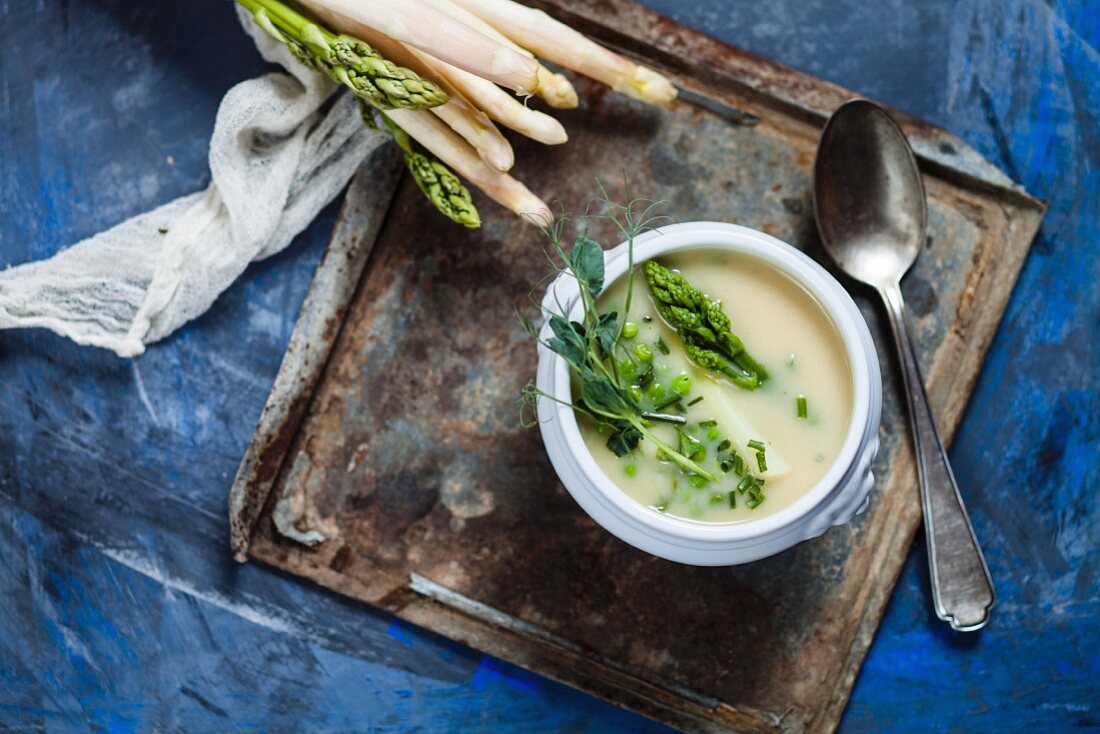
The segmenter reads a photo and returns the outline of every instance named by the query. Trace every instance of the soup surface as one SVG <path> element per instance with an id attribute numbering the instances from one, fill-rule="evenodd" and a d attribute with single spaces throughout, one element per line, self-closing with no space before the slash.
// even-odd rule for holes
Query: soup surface
<path id="1" fill-rule="evenodd" d="M 850 419 L 852 399 L 851 374 L 840 334 L 815 298 L 787 275 L 755 257 L 717 249 L 700 249 L 656 258 L 661 264 L 678 272 L 707 296 L 720 300 L 747 352 L 767 370 L 768 378 L 755 390 L 745 389 L 695 364 L 686 354 L 677 333 L 660 316 L 640 268 L 636 271 L 626 333 L 623 340 L 627 357 L 641 377 L 633 382 L 645 408 L 685 418 L 682 425 L 654 422 L 653 431 L 670 446 L 691 450 L 716 481 L 693 476 L 661 457 L 651 441 L 642 440 L 633 452 L 618 458 L 606 445 L 607 437 L 590 417 L 577 416 L 588 450 L 607 476 L 634 499 L 659 511 L 708 523 L 748 521 L 776 512 L 802 496 L 820 480 L 841 450 Z M 599 301 L 599 312 L 624 311 L 627 278 L 621 278 L 607 289 Z M 757 492 L 745 492 L 747 474 L 762 484 Z M 633 354 L 652 354 L 652 360 L 635 359 Z"/>

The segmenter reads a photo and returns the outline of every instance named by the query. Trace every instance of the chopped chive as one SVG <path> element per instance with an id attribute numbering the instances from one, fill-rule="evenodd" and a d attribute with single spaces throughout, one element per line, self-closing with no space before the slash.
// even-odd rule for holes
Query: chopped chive
<path id="1" fill-rule="evenodd" d="M 710 501 L 709 499 L 710 504 L 717 504 L 721 503 L 727 499 L 721 494 L 716 493 L 711 496 Z"/>
<path id="2" fill-rule="evenodd" d="M 666 356 L 670 354 L 670 349 L 664 341 L 659 335 L 656 341 L 656 346 L 658 350 L 661 354 Z"/>
<path id="3" fill-rule="evenodd" d="M 736 491 L 728 491 L 728 501 L 730 509 L 735 509 L 737 505 L 736 498 Z"/>
<path id="4" fill-rule="evenodd" d="M 748 448 L 752 449 L 758 452 L 766 451 L 766 445 L 762 441 L 755 439 L 751 439 L 747 444 Z"/>
<path id="5" fill-rule="evenodd" d="M 799 395 L 796 400 L 797 414 L 798 418 L 802 419 L 806 419 L 808 415 L 807 404 L 807 400 L 804 395 Z"/>
<path id="6" fill-rule="evenodd" d="M 690 407 L 694 405 L 702 401 L 703 401 L 704 397 L 702 396 L 698 396 L 686 404 Z"/>
<path id="7" fill-rule="evenodd" d="M 750 509 L 754 509 L 761 504 L 765 499 L 761 496 L 751 496 L 746 502 L 746 506 Z"/>
<path id="8" fill-rule="evenodd" d="M 700 427 L 712 427 L 717 426 L 717 421 L 713 419 L 708 420 L 699 422 Z M 694 403 L 688 403 L 689 406 Z"/>
<path id="9" fill-rule="evenodd" d="M 737 491 L 744 492 L 752 485 L 753 479 L 752 475 L 745 475 L 741 480 L 736 487 Z"/>
<path id="10" fill-rule="evenodd" d="M 742 457 L 738 454 L 734 454 L 734 470 L 737 475 L 742 476 L 744 475 L 744 463 Z"/>
<path id="11" fill-rule="evenodd" d="M 657 413 L 649 411 L 646 411 L 641 414 L 643 418 L 648 420 L 674 424 L 679 425 L 683 425 L 686 423 L 686 419 L 682 416 L 662 413 Z"/>
<path id="12" fill-rule="evenodd" d="M 723 452 L 729 449 L 732 445 L 730 439 L 725 439 L 718 445 L 717 450 L 719 452 Z"/>
<path id="13" fill-rule="evenodd" d="M 700 489 L 704 488 L 708 483 L 707 479 L 699 475 L 692 475 L 689 481 L 695 488 Z"/>
<path id="14" fill-rule="evenodd" d="M 723 459 L 719 465 L 720 470 L 724 473 L 728 473 L 732 470 L 733 466 L 733 462 L 728 459 Z"/>
<path id="15" fill-rule="evenodd" d="M 678 394 L 673 394 L 660 403 L 654 406 L 654 411 L 660 411 L 681 401 L 681 396 Z"/>
<path id="16" fill-rule="evenodd" d="M 654 377 L 652 366 L 647 366 L 645 370 L 638 376 L 638 387 L 645 388 L 652 382 Z"/>
<path id="17" fill-rule="evenodd" d="M 763 473 L 767 471 L 767 465 L 764 451 L 756 454 L 758 467 L 760 472 Z"/>

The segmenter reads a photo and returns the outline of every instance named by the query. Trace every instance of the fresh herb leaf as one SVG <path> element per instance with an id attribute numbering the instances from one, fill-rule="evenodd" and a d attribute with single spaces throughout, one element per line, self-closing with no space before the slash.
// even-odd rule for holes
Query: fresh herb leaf
<path id="1" fill-rule="evenodd" d="M 584 402 L 593 410 L 611 416 L 621 416 L 638 412 L 632 402 L 607 378 L 590 373 L 582 378 L 581 391 Z"/>
<path id="2" fill-rule="evenodd" d="M 597 296 L 603 288 L 605 274 L 603 250 L 598 243 L 584 235 L 580 235 L 576 240 L 570 256 L 569 266 L 576 278 L 584 284 L 592 297 Z"/>
<path id="3" fill-rule="evenodd" d="M 600 315 L 595 330 L 595 336 L 598 344 L 604 355 L 610 355 L 615 345 L 618 334 L 618 313 L 614 311 Z"/>
<path id="4" fill-rule="evenodd" d="M 575 323 L 570 323 L 564 318 L 554 314 L 548 321 L 555 336 L 546 341 L 547 346 L 553 351 L 565 359 L 569 364 L 578 369 L 582 367 L 585 359 L 586 345 L 583 333 L 583 327 Z"/>
<path id="5" fill-rule="evenodd" d="M 623 457 L 635 450 L 642 437 L 642 433 L 632 426 L 629 426 L 612 434 L 605 445 L 618 457 Z"/>

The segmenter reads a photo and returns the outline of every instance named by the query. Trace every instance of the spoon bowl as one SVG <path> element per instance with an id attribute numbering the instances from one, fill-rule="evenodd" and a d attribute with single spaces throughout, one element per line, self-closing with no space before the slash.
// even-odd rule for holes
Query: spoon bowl
<path id="1" fill-rule="evenodd" d="M 901 130 L 879 106 L 863 100 L 855 100 L 838 109 L 823 131 L 814 170 L 815 215 L 824 246 L 830 256 L 851 276 L 876 288 L 896 284 L 915 261 L 923 244 L 926 219 L 925 193 L 916 160 Z"/>

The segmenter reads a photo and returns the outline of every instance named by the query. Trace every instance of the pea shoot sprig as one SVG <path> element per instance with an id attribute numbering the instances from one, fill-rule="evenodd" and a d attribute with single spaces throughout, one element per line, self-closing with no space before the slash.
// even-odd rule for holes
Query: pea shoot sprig
<path id="1" fill-rule="evenodd" d="M 596 302 L 605 285 L 604 253 L 602 247 L 585 232 L 577 236 L 570 251 L 563 244 L 564 229 L 570 218 L 563 213 L 545 231 L 549 244 L 548 253 L 556 273 L 567 273 L 577 281 L 582 314 L 580 321 L 570 321 L 565 307 L 558 303 L 558 311 L 545 314 L 552 336 L 540 339 L 538 327 L 528 319 L 524 319 L 525 328 L 535 339 L 565 360 L 576 378 L 577 390 L 571 403 L 529 385 L 523 390 L 525 403 L 534 407 L 541 398 L 570 406 L 575 411 L 589 416 L 608 433 L 607 447 L 617 456 L 622 457 L 634 451 L 642 440 L 648 440 L 663 458 L 672 462 L 689 475 L 715 483 L 717 477 L 683 452 L 660 439 L 652 430 L 654 422 L 685 423 L 684 417 L 644 410 L 636 392 L 631 390 L 633 376 L 624 374 L 616 355 L 629 349 L 621 343 L 630 308 L 634 274 L 633 240 L 658 218 L 650 215 L 659 202 L 651 202 L 639 212 L 634 208 L 645 200 L 635 200 L 625 205 L 614 204 L 605 197 L 598 200 L 610 210 L 604 217 L 612 222 L 628 244 L 627 295 L 622 314 L 617 311 L 599 313 Z"/>

